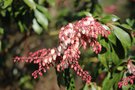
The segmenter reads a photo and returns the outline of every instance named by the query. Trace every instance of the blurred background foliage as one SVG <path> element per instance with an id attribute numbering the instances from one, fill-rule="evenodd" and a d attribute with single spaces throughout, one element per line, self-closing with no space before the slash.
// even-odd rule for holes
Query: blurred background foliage
<path id="1" fill-rule="evenodd" d="M 135 32 L 134 34 L 135 26 L 135 0 L 0 0 L 0 90 L 67 90 L 83 90 L 118 90 L 118 86 L 117 84 L 125 74 L 125 61 L 130 57 L 135 58 L 135 45 L 134 47 L 135 39 L 134 40 Z M 31 76 L 31 72 L 38 66 L 25 63 L 13 63 L 13 57 L 17 55 L 24 56 L 29 52 L 39 50 L 37 49 L 56 47 L 58 44 L 58 33 L 61 27 L 65 25 L 70 22 L 74 22 L 91 13 L 99 22 L 103 23 L 105 28 L 109 29 L 108 27 L 112 28 L 112 33 L 106 41 L 106 39 L 98 38 L 103 47 L 102 51 L 99 55 L 95 55 L 91 50 L 82 51 L 80 62 L 81 66 L 86 70 L 88 70 L 92 77 L 92 83 L 89 85 L 85 84 L 78 76 L 76 76 L 72 70 L 67 70 L 71 73 L 67 73 L 66 70 L 60 73 L 57 73 L 54 68 L 52 68 L 40 78 L 35 80 Z M 123 87 L 122 90 L 135 90 L 134 85 L 126 87 Z"/>

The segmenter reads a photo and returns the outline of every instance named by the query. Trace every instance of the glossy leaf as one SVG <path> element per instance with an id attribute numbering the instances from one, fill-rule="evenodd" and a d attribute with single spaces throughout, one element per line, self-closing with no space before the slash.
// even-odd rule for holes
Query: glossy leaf
<path id="1" fill-rule="evenodd" d="M 119 20 L 120 18 L 115 15 L 107 15 L 101 19 L 99 20 L 102 21 L 103 23 L 114 22 L 115 22 Z"/>
<path id="2" fill-rule="evenodd" d="M 41 34 L 42 30 L 41 26 L 40 26 L 36 20 L 37 19 L 33 19 L 33 23 L 32 27 L 34 31 L 38 34 Z"/>
<path id="3" fill-rule="evenodd" d="M 112 27 L 114 31 L 114 33 L 118 39 L 119 39 L 122 44 L 123 45 L 127 47 L 130 47 L 131 45 L 131 40 L 130 36 L 127 32 L 116 26 L 112 26 Z"/>
<path id="4" fill-rule="evenodd" d="M 110 31 L 110 28 L 106 25 L 102 24 L 102 25 L 105 29 Z"/>
<path id="5" fill-rule="evenodd" d="M 35 12 L 35 16 L 39 24 L 41 24 L 44 29 L 47 29 L 48 25 L 48 20 L 44 14 L 37 10 L 33 11 Z"/>
<path id="6" fill-rule="evenodd" d="M 49 20 L 51 17 L 50 12 L 49 14 L 48 9 L 40 5 L 37 5 L 37 9 L 43 13 Z"/>

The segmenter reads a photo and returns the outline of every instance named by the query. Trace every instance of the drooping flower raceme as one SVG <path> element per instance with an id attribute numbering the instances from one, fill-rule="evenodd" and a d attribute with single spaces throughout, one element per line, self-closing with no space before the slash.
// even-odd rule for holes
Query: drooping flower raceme
<path id="1" fill-rule="evenodd" d="M 99 35 L 103 37 L 107 37 L 110 33 L 110 31 L 105 29 L 104 27 L 91 16 L 87 16 L 89 17 L 84 18 L 81 20 L 80 20 L 75 23 L 70 23 L 67 25 L 61 28 L 59 34 L 59 43 L 58 47 L 50 49 L 42 49 L 32 53 L 29 53 L 28 57 L 15 57 L 14 61 L 24 61 L 30 63 L 38 64 L 39 68 L 32 73 L 32 77 L 33 75 L 36 79 L 38 75 L 42 76 L 42 72 L 47 72 L 45 71 L 51 67 L 51 66 L 55 66 L 57 69 L 58 72 L 67 68 L 72 68 L 82 79 L 88 83 L 90 83 L 91 79 L 91 77 L 87 71 L 83 71 L 83 70 L 79 64 L 78 61 L 79 57 L 80 58 L 81 51 L 79 50 L 82 46 L 85 50 L 88 46 L 91 47 L 93 51 L 97 54 L 101 51 L 101 46 L 97 39 Z"/>
<path id="2" fill-rule="evenodd" d="M 135 79 L 135 65 L 133 64 L 131 59 L 129 59 L 127 65 L 127 67 L 128 71 L 131 75 L 123 78 L 118 84 L 119 88 L 121 88 L 123 86 L 127 86 L 129 84 L 133 84 Z"/>

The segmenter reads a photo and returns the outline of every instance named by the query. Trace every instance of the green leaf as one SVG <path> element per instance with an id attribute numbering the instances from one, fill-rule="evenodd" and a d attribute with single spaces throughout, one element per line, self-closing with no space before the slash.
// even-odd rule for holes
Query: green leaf
<path id="1" fill-rule="evenodd" d="M 112 46 L 112 53 L 111 54 L 112 60 L 115 65 L 118 65 L 120 61 L 119 62 L 119 57 L 118 56 Z"/>
<path id="2" fill-rule="evenodd" d="M 100 4 L 96 3 L 94 7 L 95 8 L 97 8 L 92 11 L 93 15 L 94 16 L 98 16 L 102 14 L 103 12 L 102 8 Z"/>
<path id="3" fill-rule="evenodd" d="M 0 0 L 0 7 L 4 5 L 4 0 Z"/>
<path id="4" fill-rule="evenodd" d="M 99 41 L 102 46 L 107 47 L 107 44 L 104 39 L 102 39 Z"/>
<path id="5" fill-rule="evenodd" d="M 101 63 L 107 68 L 108 68 L 107 62 L 106 59 L 106 54 L 98 54 L 98 57 Z"/>
<path id="6" fill-rule="evenodd" d="M 130 36 L 127 32 L 116 26 L 111 25 L 113 26 L 112 27 L 114 31 L 114 33 L 118 39 L 119 39 L 123 46 L 130 47 L 131 45 L 131 40 Z"/>
<path id="7" fill-rule="evenodd" d="M 37 4 L 37 9 L 41 12 L 49 19 L 51 18 L 51 16 L 49 12 L 48 13 L 48 9 L 46 9 L 46 8 L 42 6 Z"/>
<path id="8" fill-rule="evenodd" d="M 121 24 L 121 26 L 127 29 L 132 30 L 131 26 L 130 26 L 127 24 Z"/>
<path id="9" fill-rule="evenodd" d="M 42 30 L 42 29 L 38 23 L 37 23 L 36 19 L 33 19 L 33 23 L 32 27 L 33 29 L 37 34 L 41 34 Z"/>
<path id="10" fill-rule="evenodd" d="M 110 28 L 106 25 L 102 24 L 102 25 L 105 29 L 110 31 Z"/>
<path id="11" fill-rule="evenodd" d="M 85 90 L 89 90 L 89 88 L 88 84 L 85 84 L 84 88 L 82 89 Z"/>
<path id="12" fill-rule="evenodd" d="M 25 4 L 26 4 L 32 9 L 36 9 L 36 2 L 35 4 L 34 0 L 24 0 Z"/>
<path id="13" fill-rule="evenodd" d="M 120 80 L 123 74 L 123 72 L 120 73 L 114 73 L 111 75 L 111 73 L 108 73 L 107 77 L 105 78 L 105 80 L 103 81 L 103 85 L 102 86 L 103 86 L 102 90 L 117 90 L 118 89 L 118 83 Z M 112 76 L 112 77 L 111 77 Z"/>
<path id="14" fill-rule="evenodd" d="M 117 70 L 121 71 L 125 68 L 123 66 L 119 66 L 118 65 Z"/>
<path id="15" fill-rule="evenodd" d="M 4 6 L 1 8 L 5 8 L 11 5 L 13 1 L 14 0 L 4 0 Z"/>
<path id="16" fill-rule="evenodd" d="M 18 24 L 21 32 L 24 32 L 24 27 L 21 21 L 19 21 Z"/>
<path id="17" fill-rule="evenodd" d="M 4 29 L 0 27 L 0 34 L 4 34 Z"/>
<path id="18" fill-rule="evenodd" d="M 100 44 L 106 48 L 108 50 L 110 50 L 110 47 L 108 43 L 103 39 L 101 41 L 100 39 Z"/>
<path id="19" fill-rule="evenodd" d="M 35 12 L 35 16 L 39 24 L 41 24 L 44 29 L 47 29 L 48 25 L 48 20 L 44 14 L 37 10 L 33 11 Z"/>
<path id="20" fill-rule="evenodd" d="M 107 56 L 106 58 L 110 58 L 110 47 L 109 43 L 107 42 L 103 39 L 101 41 L 100 39 L 100 44 L 104 47 L 106 48 L 107 52 L 105 53 Z M 108 56 L 108 55 L 109 55 L 109 56 Z"/>
<path id="21" fill-rule="evenodd" d="M 33 90 L 34 89 L 32 84 L 29 80 L 29 82 L 26 82 L 23 87 L 26 88 L 28 89 L 26 90 Z"/>
<path id="22" fill-rule="evenodd" d="M 116 45 L 116 37 L 114 33 L 112 32 L 108 37 L 109 41 L 115 45 Z"/>
<path id="23" fill-rule="evenodd" d="M 102 89 L 105 90 L 110 90 L 112 87 L 113 86 L 111 80 L 109 80 L 111 76 L 111 74 L 109 72 L 108 74 L 104 81 L 103 82 L 102 88 L 103 87 Z"/>
<path id="24" fill-rule="evenodd" d="M 124 85 L 122 86 L 122 90 L 132 90 L 132 89 L 130 89 L 131 85 L 126 85 L 125 87 Z M 134 90 L 134 89 L 133 89 Z"/>
<path id="25" fill-rule="evenodd" d="M 107 15 L 101 19 L 99 20 L 102 21 L 103 23 L 114 22 L 115 22 L 119 20 L 120 18 L 115 15 Z"/>
<path id="26" fill-rule="evenodd" d="M 2 10 L 1 12 L 0 10 L 0 14 L 4 17 L 6 16 L 6 10 Z"/>
<path id="27" fill-rule="evenodd" d="M 20 85 L 24 84 L 30 80 L 31 79 L 30 76 L 25 76 L 21 78 L 19 82 Z"/>
<path id="28" fill-rule="evenodd" d="M 47 0 L 38 0 L 38 4 L 43 5 L 45 4 L 43 3 Z"/>
<path id="29" fill-rule="evenodd" d="M 135 20 L 127 19 L 126 20 L 127 24 L 130 24 L 128 25 L 133 26 L 135 22 Z"/>
<path id="30" fill-rule="evenodd" d="M 81 16 L 80 17 L 85 15 L 86 16 L 91 16 L 91 13 L 87 11 L 81 11 L 77 13 L 77 16 Z"/>
<path id="31" fill-rule="evenodd" d="M 70 81 L 69 79 L 70 83 L 69 81 L 69 87 L 67 87 L 67 90 L 74 90 L 75 88 L 75 80 L 73 74 L 71 73 L 71 69 L 70 71 Z"/>
<path id="32" fill-rule="evenodd" d="M 56 5 L 55 4 L 55 0 L 47 0 L 48 3 L 52 6 Z"/>
<path id="33" fill-rule="evenodd" d="M 100 44 L 104 47 L 106 48 L 106 52 L 102 54 L 99 54 L 98 57 L 101 63 L 107 68 L 108 68 L 108 65 L 107 64 L 110 59 L 111 61 L 111 55 L 109 42 L 108 44 L 103 38 L 101 41 L 100 39 Z"/>

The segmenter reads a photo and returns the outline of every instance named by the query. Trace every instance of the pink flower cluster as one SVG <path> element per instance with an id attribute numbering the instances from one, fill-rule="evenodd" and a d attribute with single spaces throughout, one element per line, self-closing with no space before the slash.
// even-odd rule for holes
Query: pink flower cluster
<path id="1" fill-rule="evenodd" d="M 135 79 L 135 75 L 131 75 L 133 76 L 130 76 L 123 78 L 121 82 L 118 83 L 119 88 L 122 88 L 120 87 L 125 86 L 129 84 L 130 81 L 130 84 L 133 84 Z"/>
<path id="2" fill-rule="evenodd" d="M 61 28 L 60 32 L 59 33 L 59 45 L 57 48 L 47 49 L 38 50 L 38 51 L 29 54 L 28 57 L 17 57 L 13 60 L 18 61 L 25 61 L 30 63 L 32 62 L 39 65 L 39 69 L 33 72 L 32 75 L 35 78 L 37 78 L 38 74 L 41 76 L 42 76 L 42 72 L 47 72 L 45 71 L 51 67 L 51 66 L 55 66 L 57 69 L 58 72 L 67 68 L 72 68 L 82 79 L 88 83 L 90 83 L 91 79 L 91 77 L 87 71 L 83 71 L 83 70 L 79 64 L 78 61 L 79 58 L 81 53 L 79 49 L 82 47 L 86 50 L 87 46 L 91 47 L 93 51 L 97 54 L 101 51 L 101 46 L 97 40 L 98 36 L 107 37 L 110 33 L 111 32 L 107 30 L 98 22 L 91 16 L 89 16 L 75 23 L 70 23 L 66 26 Z"/>
<path id="3" fill-rule="evenodd" d="M 132 60 L 129 59 L 128 61 L 127 68 L 129 73 L 133 75 L 129 76 L 128 76 L 122 79 L 118 84 L 119 88 L 122 88 L 120 87 L 125 86 L 129 84 L 130 81 L 130 84 L 133 84 L 135 79 L 135 65 L 133 65 Z"/>

